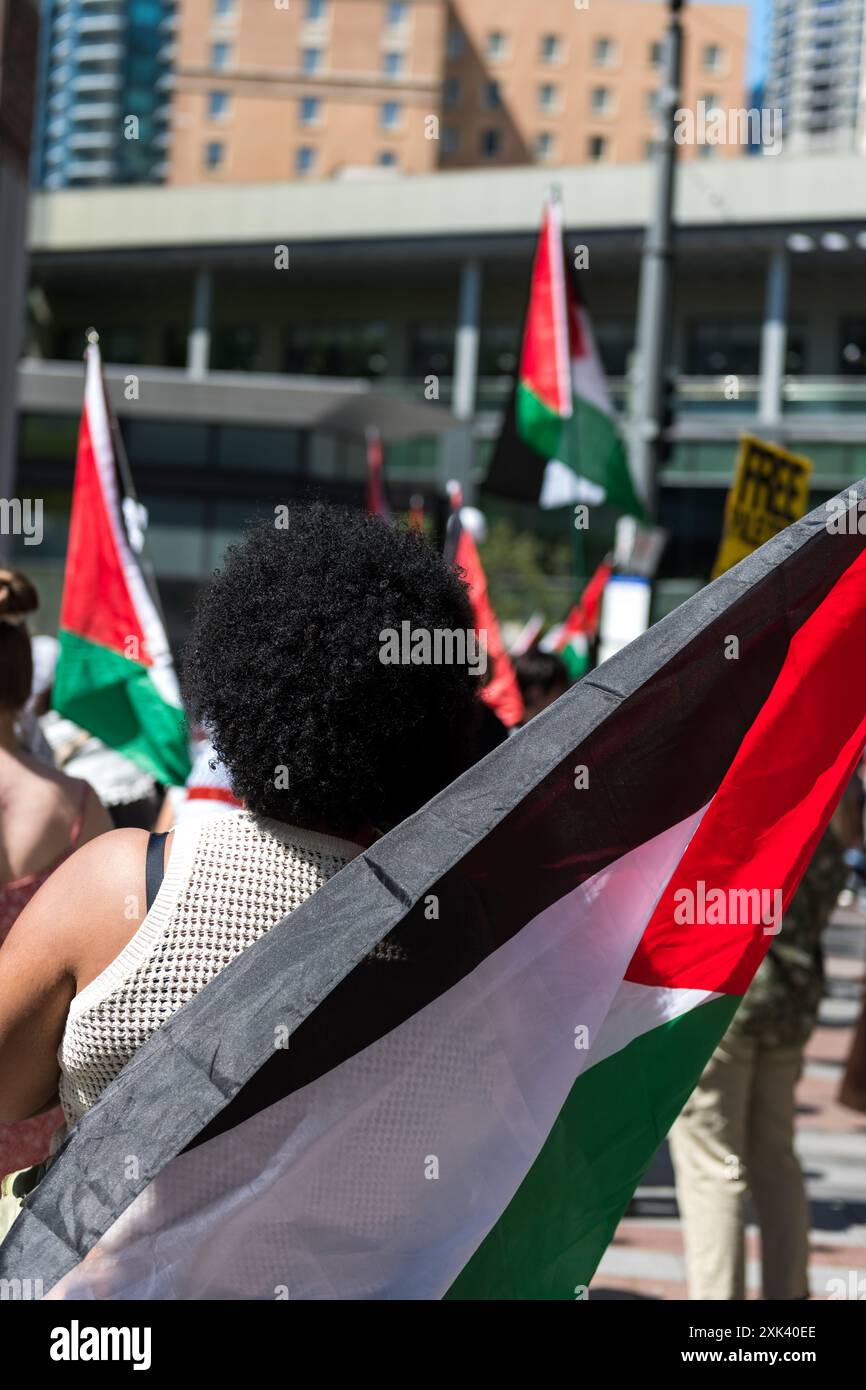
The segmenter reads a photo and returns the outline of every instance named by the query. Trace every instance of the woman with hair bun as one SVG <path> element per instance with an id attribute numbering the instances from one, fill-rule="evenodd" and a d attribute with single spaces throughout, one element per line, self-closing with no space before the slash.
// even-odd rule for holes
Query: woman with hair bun
<path id="1" fill-rule="evenodd" d="M 38 607 L 38 596 L 32 583 L 20 572 L 0 569 L 0 949 L 17 917 L 52 872 L 77 846 L 112 828 L 110 819 L 88 784 L 64 774 L 33 756 L 21 745 L 18 728 L 20 715 L 30 696 L 33 673 L 31 641 L 24 621 Z M 48 1111 L 11 1125 L 0 1125 L 0 1176 L 43 1160 L 48 1153 L 51 1136 L 64 1119 L 59 1108 L 54 1106 Z"/>

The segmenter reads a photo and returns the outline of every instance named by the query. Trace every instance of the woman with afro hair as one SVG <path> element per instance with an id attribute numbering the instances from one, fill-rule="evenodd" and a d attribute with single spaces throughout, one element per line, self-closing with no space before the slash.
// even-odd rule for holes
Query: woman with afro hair
<path id="1" fill-rule="evenodd" d="M 244 809 L 179 826 L 163 840 L 136 829 L 115 829 L 85 845 L 55 871 L 17 920 L 0 954 L 0 1124 L 36 1114 L 59 1095 L 67 1127 L 74 1126 L 147 1039 L 240 953 L 301 903 L 381 833 L 417 809 L 469 763 L 479 705 L 473 671 L 465 664 L 389 664 L 380 659 L 386 630 L 470 631 L 473 617 L 463 584 L 420 534 L 391 528 L 378 518 L 318 504 L 289 509 L 287 525 L 259 524 L 234 548 L 199 602 L 182 672 L 189 715 L 205 724 Z"/>

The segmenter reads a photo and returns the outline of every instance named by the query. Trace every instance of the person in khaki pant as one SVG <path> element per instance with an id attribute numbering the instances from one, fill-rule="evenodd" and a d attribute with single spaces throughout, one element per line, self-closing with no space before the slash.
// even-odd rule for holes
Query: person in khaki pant
<path id="1" fill-rule="evenodd" d="M 683 1223 L 689 1297 L 698 1300 L 742 1300 L 745 1296 L 745 1233 L 747 1198 L 751 1196 L 761 1233 L 763 1298 L 786 1301 L 808 1297 L 808 1209 L 803 1177 L 794 1149 L 795 1087 L 801 1071 L 804 1046 L 816 1022 L 824 980 L 821 937 L 845 880 L 841 845 L 831 829 L 823 837 L 766 956 L 731 1024 L 669 1136 L 679 1208 Z"/>

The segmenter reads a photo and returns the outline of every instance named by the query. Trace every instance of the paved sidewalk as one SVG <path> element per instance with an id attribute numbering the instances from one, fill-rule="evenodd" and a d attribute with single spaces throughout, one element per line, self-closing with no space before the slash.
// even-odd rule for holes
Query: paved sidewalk
<path id="1" fill-rule="evenodd" d="M 838 910 L 826 936 L 827 989 L 817 1028 L 807 1048 L 806 1066 L 798 1088 L 797 1149 L 807 1180 L 811 1217 L 810 1284 L 813 1298 L 826 1298 L 839 1287 L 828 1281 L 839 1280 L 866 1299 L 866 1116 L 841 1107 L 835 1099 L 860 1007 L 866 970 L 866 919 L 856 911 Z M 687 1295 L 681 1230 L 666 1143 L 656 1156 L 591 1285 L 590 1298 L 685 1299 Z M 747 1237 L 747 1280 L 750 1299 L 760 1296 L 759 1240 L 756 1228 L 750 1226 Z"/>

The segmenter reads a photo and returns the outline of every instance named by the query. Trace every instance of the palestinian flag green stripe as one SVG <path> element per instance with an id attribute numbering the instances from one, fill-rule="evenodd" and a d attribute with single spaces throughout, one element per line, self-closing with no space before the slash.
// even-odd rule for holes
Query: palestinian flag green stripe
<path id="1" fill-rule="evenodd" d="M 548 408 L 526 382 L 520 381 L 517 386 L 515 405 L 518 432 L 524 443 L 546 458 L 560 457 L 563 436 L 570 421 Z"/>
<path id="2" fill-rule="evenodd" d="M 584 397 L 576 393 L 574 414 L 566 426 L 566 461 L 575 472 L 604 489 L 607 504 L 636 517 L 642 517 L 645 511 L 635 491 L 623 441 L 611 417 Z"/>
<path id="3" fill-rule="evenodd" d="M 734 1014 L 741 998 L 730 995 L 714 998 L 639 1037 L 579 1075 L 541 1151 L 506 1210 L 456 1280 L 445 1297 L 464 1300 L 574 1300 L 588 1284 L 632 1194 Z"/>
<path id="4" fill-rule="evenodd" d="M 181 709 L 163 700 L 147 667 L 100 644 L 62 629 L 59 634 L 61 650 L 53 696 L 54 707 L 84 728 L 97 731 L 104 742 L 148 771 L 158 780 L 182 785 L 188 772 L 184 718 Z"/>

